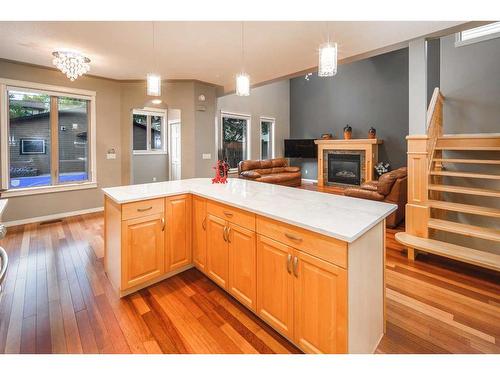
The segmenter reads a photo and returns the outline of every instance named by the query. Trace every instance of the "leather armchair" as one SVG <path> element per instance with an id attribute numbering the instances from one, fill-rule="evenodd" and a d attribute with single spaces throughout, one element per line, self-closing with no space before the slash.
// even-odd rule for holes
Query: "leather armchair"
<path id="1" fill-rule="evenodd" d="M 344 195 L 347 196 L 397 204 L 399 208 L 387 218 L 386 221 L 387 226 L 392 228 L 397 226 L 405 218 L 405 206 L 407 202 L 407 168 L 403 167 L 393 171 L 383 174 L 378 181 L 372 181 L 362 184 L 359 188 L 357 187 L 348 188 L 344 191 Z"/>
<path id="2" fill-rule="evenodd" d="M 289 167 L 286 158 L 276 158 L 278 159 L 260 160 L 251 160 L 241 161 L 238 165 L 238 174 L 239 178 L 287 186 L 301 186 L 301 171 L 300 167 Z"/>

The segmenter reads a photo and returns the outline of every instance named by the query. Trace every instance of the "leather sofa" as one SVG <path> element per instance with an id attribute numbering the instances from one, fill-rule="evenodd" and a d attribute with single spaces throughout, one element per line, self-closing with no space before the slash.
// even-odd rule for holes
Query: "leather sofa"
<path id="1" fill-rule="evenodd" d="M 391 203 L 398 205 L 398 209 L 386 219 L 386 225 L 391 228 L 395 227 L 405 218 L 405 206 L 407 202 L 407 168 L 403 167 L 384 174 L 380 177 L 378 181 L 371 181 L 363 184 L 359 187 L 353 187 L 345 189 L 344 195 L 347 196 Z"/>
<path id="2" fill-rule="evenodd" d="M 278 159 L 260 160 L 247 160 L 239 162 L 238 167 L 238 177 L 244 179 L 286 186 L 301 186 L 301 171 L 300 167 L 289 167 L 286 158 L 276 158 Z"/>

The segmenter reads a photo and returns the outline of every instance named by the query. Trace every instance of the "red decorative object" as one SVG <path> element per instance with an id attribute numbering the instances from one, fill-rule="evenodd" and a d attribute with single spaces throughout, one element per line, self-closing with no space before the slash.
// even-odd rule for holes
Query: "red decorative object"
<path id="1" fill-rule="evenodd" d="M 229 170 L 229 165 L 226 161 L 222 160 L 218 160 L 216 165 L 212 168 L 216 170 L 215 176 L 212 180 L 212 183 L 220 183 L 224 184 L 227 183 L 228 172 Z"/>

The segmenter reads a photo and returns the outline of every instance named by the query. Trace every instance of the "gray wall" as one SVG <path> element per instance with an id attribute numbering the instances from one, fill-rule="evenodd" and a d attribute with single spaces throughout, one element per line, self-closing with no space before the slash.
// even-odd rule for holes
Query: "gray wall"
<path id="1" fill-rule="evenodd" d="M 333 133 L 336 138 L 343 138 L 343 126 L 350 124 L 353 129 L 353 138 L 367 138 L 368 129 L 373 125 L 377 130 L 377 137 L 385 142 L 380 148 L 379 161 L 389 161 L 394 169 L 406 164 L 406 142 L 405 138 L 408 133 L 408 49 L 404 49 L 345 65 L 341 65 L 336 76 L 332 78 L 320 78 L 314 73 L 308 81 L 302 76 L 291 80 L 290 87 L 290 138 L 319 138 L 322 133 Z M 295 159 L 294 164 L 302 166 L 303 178 L 317 179 L 317 163 L 315 159 L 305 160 Z"/>
<path id="2" fill-rule="evenodd" d="M 427 108 L 429 104 L 432 97 L 433 92 L 436 87 L 440 87 L 440 39 L 435 39 L 431 40 L 428 40 L 427 45 Z"/>
<path id="3" fill-rule="evenodd" d="M 212 168 L 217 160 L 217 155 L 215 147 L 215 128 L 216 106 L 217 99 L 216 96 L 216 87 L 199 82 L 195 82 L 194 91 L 195 113 L 195 126 L 196 134 L 194 148 L 194 157 L 196 161 L 195 166 L 195 177 L 213 177 L 213 170 Z M 202 158 L 202 154 L 211 154 L 211 159 L 205 159 Z M 200 95 L 205 95 L 205 101 L 202 102 L 198 99 Z"/>
<path id="4" fill-rule="evenodd" d="M 284 80 L 273 83 L 252 89 L 249 97 L 240 97 L 234 94 L 221 97 L 217 99 L 217 114 L 219 122 L 220 120 L 220 111 L 232 112 L 251 115 L 251 159 L 260 159 L 260 117 L 270 117 L 275 118 L 275 156 L 279 157 L 283 156 L 283 149 L 284 139 L 289 137 L 290 121 L 290 80 Z"/>
<path id="5" fill-rule="evenodd" d="M 459 47 L 454 46 L 454 34 L 441 39 L 441 87 L 445 97 L 444 118 L 445 129 L 446 133 L 500 132 L 500 38 L 493 39 Z"/>

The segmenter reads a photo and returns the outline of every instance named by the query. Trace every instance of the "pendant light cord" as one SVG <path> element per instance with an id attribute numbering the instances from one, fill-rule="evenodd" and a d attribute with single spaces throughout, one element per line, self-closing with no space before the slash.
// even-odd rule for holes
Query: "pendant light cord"
<path id="1" fill-rule="evenodd" d="M 241 66 L 243 72 L 244 70 L 244 33 L 244 23 L 242 20 L 241 25 Z"/>

